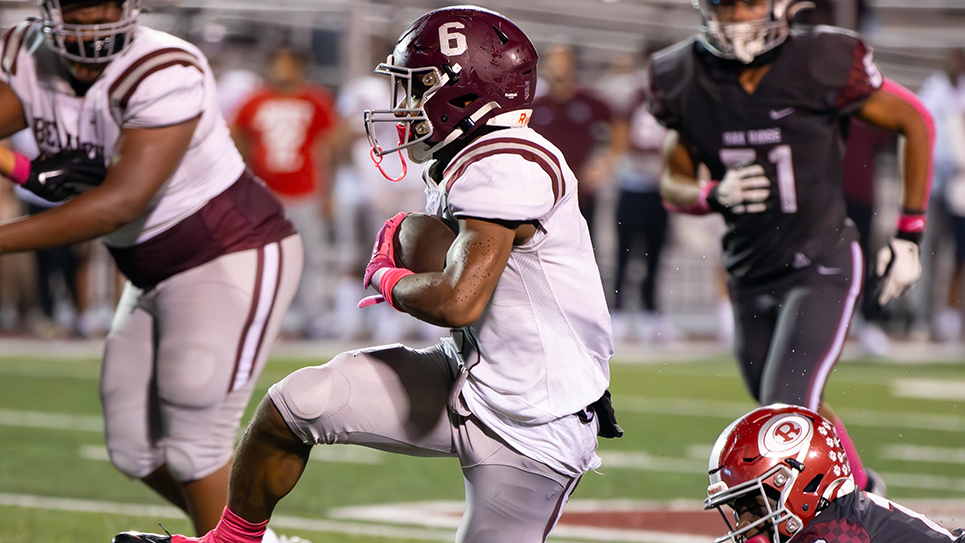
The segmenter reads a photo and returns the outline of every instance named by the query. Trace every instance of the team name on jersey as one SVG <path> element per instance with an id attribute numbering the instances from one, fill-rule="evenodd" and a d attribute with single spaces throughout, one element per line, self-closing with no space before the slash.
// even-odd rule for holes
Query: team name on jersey
<path id="1" fill-rule="evenodd" d="M 743 131 L 727 131 L 723 132 L 723 145 L 728 146 L 759 145 L 780 143 L 782 139 L 781 129 L 776 127 L 763 129 Z"/>
<path id="2" fill-rule="evenodd" d="M 91 157 L 104 157 L 104 149 L 103 145 L 87 142 L 80 142 L 78 137 L 65 131 L 66 143 L 60 140 L 59 129 L 57 121 L 44 119 L 39 117 L 34 117 L 32 124 L 34 136 L 35 140 L 42 151 L 49 152 L 55 152 L 66 149 L 82 149 Z"/>

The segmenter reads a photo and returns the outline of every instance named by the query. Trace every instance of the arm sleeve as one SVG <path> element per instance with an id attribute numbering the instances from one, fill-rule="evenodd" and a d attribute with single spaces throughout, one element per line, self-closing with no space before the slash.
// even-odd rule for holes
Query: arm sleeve
<path id="1" fill-rule="evenodd" d="M 874 61 L 872 50 L 857 34 L 842 32 L 825 32 L 820 35 L 809 63 L 813 77 L 825 88 L 824 94 L 828 106 L 843 116 L 851 115 L 857 111 L 871 94 L 882 86 L 883 78 Z"/>
<path id="2" fill-rule="evenodd" d="M 661 85 L 658 79 L 658 74 L 656 66 L 656 59 L 652 59 L 650 65 L 650 82 L 649 91 L 646 96 L 646 101 L 647 107 L 651 114 L 664 126 L 671 129 L 675 129 L 679 127 L 679 117 L 677 110 L 668 90 Z"/>
<path id="3" fill-rule="evenodd" d="M 451 211 L 456 218 L 475 218 L 520 221 L 538 220 L 548 214 L 558 198 L 554 192 L 554 180 L 539 164 L 514 154 L 498 154 L 481 159 L 470 164 L 462 175 L 449 183 L 448 200 Z"/>
<path id="4" fill-rule="evenodd" d="M 139 82 L 124 111 L 122 127 L 127 128 L 149 128 L 176 125 L 194 118 L 203 112 L 206 99 L 206 91 L 204 83 L 204 74 L 195 66 L 174 65 L 152 73 Z"/>

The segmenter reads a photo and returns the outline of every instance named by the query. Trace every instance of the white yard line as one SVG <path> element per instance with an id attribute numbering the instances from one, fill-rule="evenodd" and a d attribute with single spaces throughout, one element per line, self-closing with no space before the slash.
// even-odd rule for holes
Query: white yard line
<path id="1" fill-rule="evenodd" d="M 92 513 L 154 518 L 155 519 L 183 519 L 185 514 L 175 507 L 155 505 L 145 505 L 17 494 L 0 494 L 0 506 L 4 506 L 44 510 Z M 382 537 L 389 539 L 410 539 L 430 541 L 452 541 L 454 536 L 453 532 L 375 525 L 278 515 L 272 518 L 271 527 L 276 528 L 298 529 L 317 532 L 336 533 Z"/>
<path id="2" fill-rule="evenodd" d="M 643 451 L 613 451 L 597 450 L 603 462 L 602 469 L 615 468 L 624 468 L 649 471 L 703 474 L 707 468 L 707 460 L 701 461 L 685 458 L 679 458 L 660 456 L 655 456 Z"/>
<path id="3" fill-rule="evenodd" d="M 330 511 L 331 517 L 368 522 L 383 522 L 439 528 L 447 528 L 454 529 L 458 527 L 463 509 L 462 502 L 416 502 L 336 508 Z M 554 536 L 549 540 L 559 542 L 559 537 L 583 541 L 641 543 L 705 543 L 710 539 L 706 536 L 639 530 L 586 527 L 559 524 L 552 532 Z M 589 511 L 579 507 L 580 502 L 574 501 L 567 505 L 566 510 Z M 594 511 L 601 511 L 605 509 L 599 508 Z"/>
<path id="4" fill-rule="evenodd" d="M 942 380 L 936 379 L 895 379 L 891 385 L 891 395 L 897 397 L 933 400 L 960 401 L 965 397 L 965 381 L 961 380 L 947 379 Z"/>
<path id="5" fill-rule="evenodd" d="M 82 431 L 102 433 L 104 429 L 102 417 L 97 416 L 79 415 L 20 410 L 0 409 L 0 426 Z"/>
<path id="6" fill-rule="evenodd" d="M 386 525 L 397 520 L 396 515 L 388 514 L 393 507 L 374 506 L 388 517 L 364 518 L 365 522 L 351 522 L 278 515 L 272 518 L 270 524 L 273 529 L 294 529 L 324 533 L 336 533 L 360 536 L 379 537 L 392 540 L 453 541 L 458 523 L 458 516 L 441 528 L 422 528 Z M 53 511 L 64 511 L 150 518 L 159 520 L 184 518 L 183 513 L 176 508 L 168 506 L 134 504 L 17 494 L 0 494 L 0 507 L 4 506 Z M 658 532 L 558 526 L 550 540 L 556 543 L 570 543 L 574 541 L 582 541 L 644 543 L 705 543 L 708 538 Z M 402 524 L 423 525 L 409 517 L 400 520 Z M 453 505 L 461 512 L 462 503 Z"/>
<path id="7" fill-rule="evenodd" d="M 924 463 L 936 463 L 965 464 L 965 449 L 961 448 L 955 448 L 897 444 L 891 444 L 883 446 L 878 456 L 884 459 Z"/>
<path id="8" fill-rule="evenodd" d="M 733 420 L 754 408 L 754 404 L 747 402 L 740 402 L 675 398 L 663 398 L 633 395 L 629 396 L 622 395 L 614 397 L 614 406 L 618 415 L 622 412 L 653 415 L 709 417 Z M 900 428 L 959 432 L 965 430 L 965 418 L 952 415 L 918 412 L 900 412 L 841 409 L 835 410 L 846 425 L 881 428 Z"/>
<path id="9" fill-rule="evenodd" d="M 344 463 L 370 465 L 381 464 L 388 453 L 372 449 L 360 447 L 336 446 L 314 447 L 309 458 L 313 461 L 332 463 Z M 100 445 L 92 445 L 87 444 L 79 446 L 78 455 L 85 460 L 98 461 L 109 461 L 109 456 L 105 447 Z"/>

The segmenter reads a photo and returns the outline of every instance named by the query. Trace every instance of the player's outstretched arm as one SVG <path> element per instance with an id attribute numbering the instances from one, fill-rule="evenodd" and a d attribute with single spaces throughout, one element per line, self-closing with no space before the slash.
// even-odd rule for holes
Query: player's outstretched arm
<path id="1" fill-rule="evenodd" d="M 528 238 L 534 228 L 528 224 L 521 225 L 477 219 L 459 219 L 459 232 L 449 249 L 445 271 L 410 275 L 400 280 L 392 290 L 392 298 L 397 307 L 424 321 L 444 327 L 456 328 L 469 325 L 481 316 L 509 259 L 515 240 L 519 237 Z"/>
<path id="2" fill-rule="evenodd" d="M 7 83 L 0 82 L 0 139 L 6 138 L 28 127 L 21 102 Z M 7 172 L 0 172 L 6 175 Z"/>
<path id="3" fill-rule="evenodd" d="M 880 305 L 885 305 L 917 281 L 921 274 L 921 266 L 919 256 L 919 245 L 925 226 L 925 216 L 930 188 L 934 134 L 933 120 L 922 104 L 910 91 L 885 79 L 881 88 L 873 92 L 861 107 L 857 114 L 861 120 L 904 136 L 902 149 L 904 186 L 902 208 L 895 236 L 878 252 L 875 272 L 881 279 L 877 300 Z"/>
<path id="4" fill-rule="evenodd" d="M 84 241 L 110 233 L 140 216 L 150 200 L 168 178 L 172 175 L 186 152 L 198 121 L 194 118 L 179 124 L 157 128 L 124 129 L 115 152 L 116 158 L 101 185 L 77 196 L 63 205 L 25 219 L 0 226 L 0 252 L 11 252 L 55 247 Z"/>
<path id="5" fill-rule="evenodd" d="M 934 137 L 934 125 L 931 116 L 914 94 L 889 80 L 885 80 L 881 88 L 872 93 L 857 113 L 858 118 L 868 123 L 904 136 L 903 153 L 903 178 L 904 186 L 903 207 L 907 210 L 924 211 L 927 206 L 932 162 L 932 148 Z"/>

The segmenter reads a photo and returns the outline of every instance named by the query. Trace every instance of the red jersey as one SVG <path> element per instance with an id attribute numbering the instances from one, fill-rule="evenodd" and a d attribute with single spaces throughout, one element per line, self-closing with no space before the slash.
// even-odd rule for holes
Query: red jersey
<path id="1" fill-rule="evenodd" d="M 300 197 L 312 194 L 327 180 L 318 178 L 320 169 L 312 153 L 312 149 L 319 137 L 334 125 L 336 117 L 330 95 L 322 88 L 305 86 L 293 94 L 284 94 L 268 88 L 256 92 L 240 106 L 234 124 L 247 138 L 250 143 L 248 162 L 253 172 L 264 181 L 274 193 L 284 197 Z"/>

